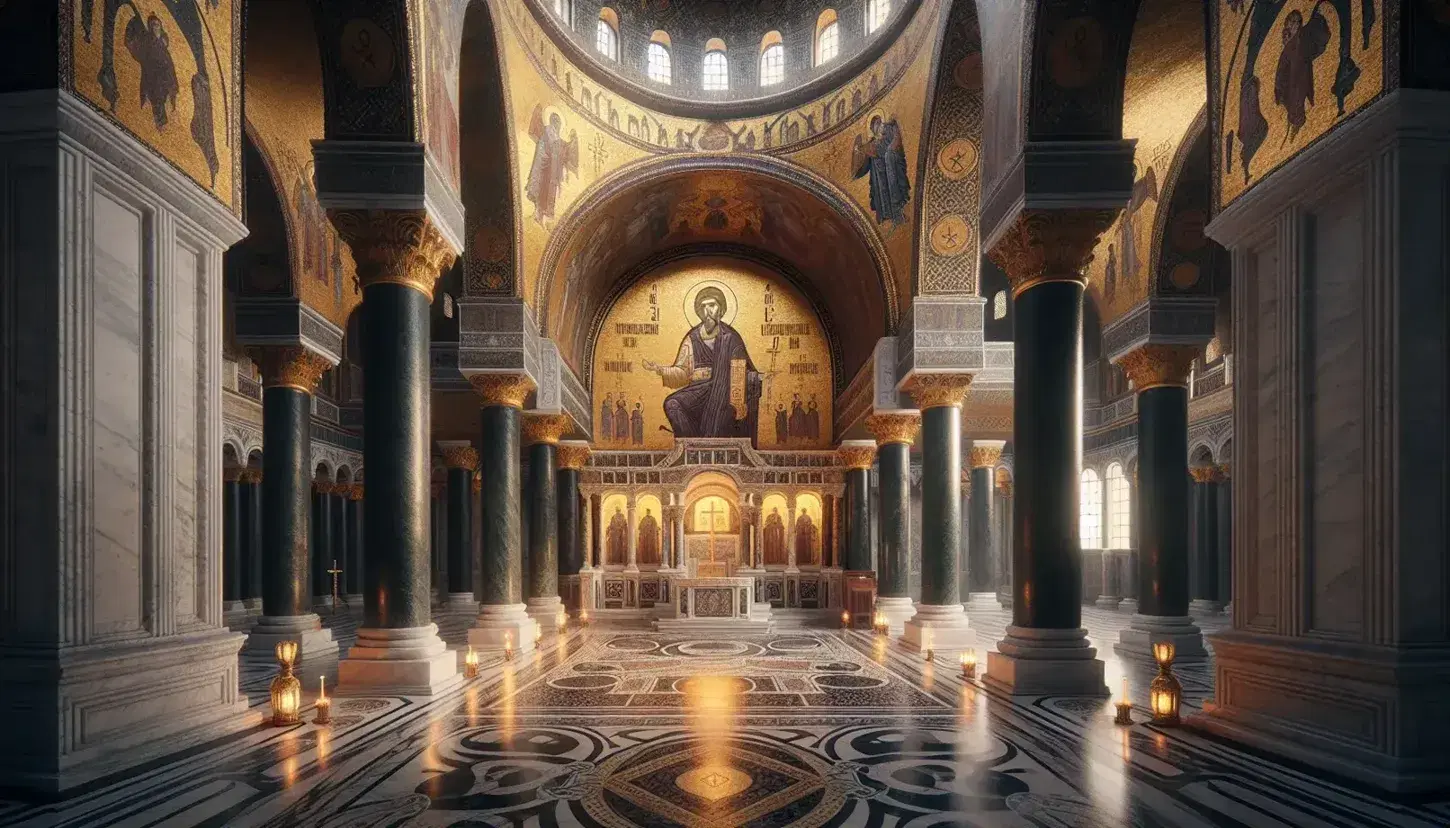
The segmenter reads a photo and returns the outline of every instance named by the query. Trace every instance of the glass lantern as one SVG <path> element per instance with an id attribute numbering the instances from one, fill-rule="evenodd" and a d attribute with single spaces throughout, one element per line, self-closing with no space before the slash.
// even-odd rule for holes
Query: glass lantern
<path id="1" fill-rule="evenodd" d="M 296 641 L 286 640 L 276 644 L 275 653 L 281 667 L 281 672 L 270 685 L 270 696 L 273 713 L 272 721 L 274 726 L 285 726 L 300 723 L 301 693 L 301 683 L 293 674 L 293 668 L 299 647 Z"/>
<path id="2" fill-rule="evenodd" d="M 1173 674 L 1171 669 L 1175 655 L 1174 645 L 1170 642 L 1158 642 L 1153 645 L 1153 652 L 1159 668 L 1159 673 L 1152 681 L 1150 687 L 1150 705 L 1154 723 L 1161 725 L 1176 725 L 1180 723 L 1180 711 L 1182 692 L 1182 687 L 1179 681 Z"/>

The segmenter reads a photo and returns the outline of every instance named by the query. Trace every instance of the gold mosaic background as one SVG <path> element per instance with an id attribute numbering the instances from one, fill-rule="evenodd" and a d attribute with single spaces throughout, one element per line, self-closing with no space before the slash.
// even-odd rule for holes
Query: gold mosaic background
<path id="1" fill-rule="evenodd" d="M 693 288 L 706 280 L 723 284 L 738 306 L 727 309 L 725 320 L 741 335 L 755 367 L 763 376 L 757 448 L 827 448 L 831 445 L 832 373 L 829 348 L 822 327 L 807 303 L 784 281 L 753 265 L 725 260 L 690 260 L 667 267 L 637 282 L 610 308 L 596 343 L 592 368 L 595 447 L 667 450 L 674 444 L 662 406 L 669 392 L 658 376 L 640 366 L 643 359 L 672 365 L 682 341 L 694 323 L 686 314 L 685 303 Z M 643 413 L 643 445 L 603 434 L 599 412 L 607 396 L 616 403 L 622 393 L 631 412 L 639 402 Z M 774 415 L 779 404 L 790 414 L 796 394 L 804 408 L 815 399 L 819 420 L 817 440 L 778 440 Z"/>
<path id="2" fill-rule="evenodd" d="M 237 19 L 241 4 L 235 0 L 178 3 L 175 7 L 159 0 L 134 0 L 123 5 L 113 5 L 113 18 L 107 22 L 107 3 L 102 0 L 74 0 L 72 38 L 75 91 L 177 167 L 232 210 L 240 212 L 240 193 L 235 171 L 240 159 L 239 108 L 236 98 Z M 111 63 L 107 65 L 104 54 L 107 41 L 113 46 Z"/>
<path id="3" fill-rule="evenodd" d="M 1373 100 L 1383 91 L 1383 42 L 1384 0 L 1319 2 L 1315 0 L 1284 0 L 1267 29 L 1255 32 L 1252 10 L 1258 4 L 1218 0 L 1216 42 L 1219 73 L 1215 94 L 1222 100 L 1219 143 L 1219 205 L 1228 205 L 1257 182 Z M 1341 114 L 1334 89 L 1342 65 L 1341 50 L 1348 38 L 1348 55 L 1357 69 L 1357 76 L 1349 80 Z M 1252 65 L 1247 65 L 1253 44 L 1260 44 Z M 1350 20 L 1341 21 L 1337 9 L 1348 9 Z M 1242 95 L 1247 80 L 1250 94 Z M 1257 100 L 1257 114 L 1251 105 Z M 1250 159 L 1246 170 L 1243 158 Z"/>
<path id="4" fill-rule="evenodd" d="M 1124 98 L 1123 138 L 1136 140 L 1134 193 L 1128 207 L 1102 237 L 1089 268 L 1089 287 L 1098 303 L 1104 324 L 1119 317 L 1148 296 L 1155 270 L 1151 241 L 1173 161 L 1206 100 L 1206 71 L 1203 58 L 1202 10 L 1180 0 L 1145 0 L 1140 9 L 1129 53 Z"/>

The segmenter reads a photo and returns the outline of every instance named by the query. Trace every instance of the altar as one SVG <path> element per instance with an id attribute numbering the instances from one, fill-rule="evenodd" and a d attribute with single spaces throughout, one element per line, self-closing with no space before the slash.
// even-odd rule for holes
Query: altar
<path id="1" fill-rule="evenodd" d="M 658 618 L 653 624 L 658 631 L 669 632 L 752 633 L 761 634 L 773 632 L 774 626 L 769 606 L 755 603 L 755 579 L 752 575 L 732 576 L 717 576 L 681 574 L 670 578 L 672 601 L 668 606 L 657 606 Z"/>

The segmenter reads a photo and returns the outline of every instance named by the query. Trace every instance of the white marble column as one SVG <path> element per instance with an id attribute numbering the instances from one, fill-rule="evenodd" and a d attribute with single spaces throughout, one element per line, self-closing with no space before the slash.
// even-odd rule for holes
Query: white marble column
<path id="1" fill-rule="evenodd" d="M 626 517 L 628 526 L 627 559 L 626 572 L 638 572 L 637 555 L 637 541 L 638 529 L 636 519 L 636 499 L 634 495 L 630 495 L 626 512 Z"/>
<path id="2" fill-rule="evenodd" d="M 90 106 L 67 93 L 54 90 L 0 94 L 0 242 L 0 307 L 6 312 L 0 342 L 10 366 L 0 374 L 0 404 L 11 428 L 3 453 L 6 478 L 23 483 L 0 490 L 5 529 L 0 535 L 0 716 L 6 727 L 0 770 L 8 786 L 58 792 L 255 725 L 261 719 L 238 690 L 238 651 L 245 637 L 222 624 L 222 253 L 247 233 L 236 214 Z"/>
<path id="3" fill-rule="evenodd" d="M 1450 666 L 1450 546 L 1446 517 L 1450 404 L 1450 341 L 1445 263 L 1450 255 L 1450 93 L 1396 89 L 1363 109 L 1222 210 L 1207 232 L 1232 251 L 1235 370 L 1232 629 L 1215 636 L 1216 697 L 1206 713 L 1191 717 L 1191 724 L 1268 752 L 1397 792 L 1443 789 L 1450 783 L 1450 721 L 1443 709 Z"/>
<path id="4" fill-rule="evenodd" d="M 794 573 L 799 571 L 797 562 L 795 537 L 797 514 L 797 494 L 791 493 L 788 504 L 788 520 L 785 533 L 785 541 L 787 548 L 787 561 L 786 572 Z"/>
<path id="5" fill-rule="evenodd" d="M 584 548 L 584 556 L 583 569 L 588 570 L 594 567 L 593 551 L 594 545 L 593 538 L 594 528 L 593 523 L 592 494 L 585 492 L 580 492 L 583 499 L 582 533 Z"/>

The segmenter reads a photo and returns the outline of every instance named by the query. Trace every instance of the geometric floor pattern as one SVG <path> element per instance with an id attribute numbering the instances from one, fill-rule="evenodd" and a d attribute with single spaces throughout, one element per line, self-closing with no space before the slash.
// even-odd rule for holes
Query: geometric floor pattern
<path id="1" fill-rule="evenodd" d="M 339 699 L 331 726 L 262 727 L 94 786 L 54 804 L 0 803 L 0 826 L 197 826 L 363 828 L 390 826 L 709 826 L 781 826 L 1101 828 L 1180 826 L 1253 826 L 1373 828 L 1450 826 L 1450 802 L 1390 801 L 1347 780 L 1326 780 L 1187 729 L 1159 729 L 1142 722 L 1149 667 L 1118 662 L 1110 646 L 1127 617 L 1085 608 L 1085 620 L 1107 664 L 1111 687 L 1125 674 L 1135 697 L 1137 726 L 1116 727 L 1108 700 L 1050 697 L 1009 702 L 962 678 L 953 653 L 934 664 L 869 633 L 803 629 L 766 636 L 698 637 L 600 625 L 572 633 L 529 657 L 486 665 L 481 676 L 453 694 L 433 699 L 399 697 Z M 1210 691 L 1211 671 L 1204 665 L 1179 669 L 1190 709 Z M 985 640 L 996 637 L 1003 617 L 973 616 Z M 349 639 L 356 624 L 339 615 L 335 635 Z M 266 685 L 261 673 L 243 681 Z M 265 692 L 247 687 L 257 704 Z"/>

